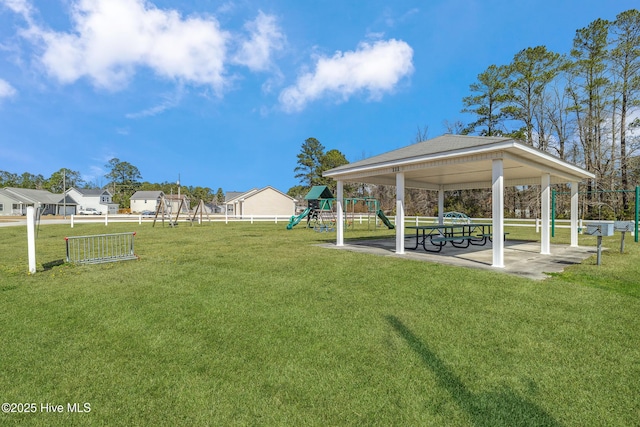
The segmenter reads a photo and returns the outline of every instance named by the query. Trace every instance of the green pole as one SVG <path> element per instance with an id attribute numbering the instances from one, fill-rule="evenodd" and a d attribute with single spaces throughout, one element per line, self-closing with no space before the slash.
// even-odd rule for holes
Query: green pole
<path id="1" fill-rule="evenodd" d="M 555 237 L 555 220 L 556 200 L 556 190 L 552 188 L 552 195 L 551 216 L 551 237 Z"/>
<path id="2" fill-rule="evenodd" d="M 640 186 L 636 186 L 635 191 L 635 226 L 634 239 L 637 244 L 638 241 L 638 231 L 638 226 L 640 210 Z"/>

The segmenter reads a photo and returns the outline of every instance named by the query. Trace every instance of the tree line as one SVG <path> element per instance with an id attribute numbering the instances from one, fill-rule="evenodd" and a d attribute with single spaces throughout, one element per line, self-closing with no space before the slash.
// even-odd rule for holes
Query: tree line
<path id="1" fill-rule="evenodd" d="M 613 21 L 598 19 L 576 31 L 571 50 L 566 53 L 552 52 L 544 46 L 527 47 L 516 53 L 509 64 L 493 64 L 476 76 L 478 80 L 469 85 L 470 94 L 462 99 L 463 111 L 474 117 L 469 123 L 444 121 L 447 133 L 513 137 L 594 173 L 595 179 L 586 181 L 585 186 L 588 193 L 583 199 L 581 208 L 585 217 L 629 217 L 635 206 L 632 193 L 615 191 L 631 189 L 640 183 L 640 160 L 637 152 L 640 147 L 640 11 L 633 9 L 619 13 Z M 447 193 L 444 209 L 462 211 L 473 216 L 491 215 L 490 194 L 484 191 L 457 191 Z M 527 186 L 507 189 L 505 198 L 508 214 L 537 216 L 538 212 L 538 189 Z M 408 214 L 433 215 L 437 208 L 424 191 L 407 189 L 406 208 Z M 382 186 L 349 187 L 352 192 L 366 191 L 369 195 L 379 198 L 383 204 L 393 209 L 393 189 Z M 316 173 L 322 170 L 320 157 L 308 156 L 304 145 L 295 170 L 314 171 L 305 162 L 315 160 Z M 427 128 L 418 128 L 417 142 L 426 139 Z M 568 208 L 568 202 L 559 204 L 560 217 Z M 564 186 L 556 186 L 560 193 L 569 190 Z M 309 185 L 311 179 L 304 177 L 303 184 Z"/>
<path id="2" fill-rule="evenodd" d="M 19 174 L 0 170 L 0 188 L 8 187 L 43 190 L 58 194 L 72 187 L 83 189 L 95 189 L 104 188 L 109 190 L 113 196 L 112 200 L 122 208 L 128 208 L 130 204 L 130 197 L 137 191 L 162 191 L 166 194 L 177 193 L 179 183 L 153 183 L 142 180 L 142 176 L 138 168 L 130 163 L 113 157 L 105 166 L 109 171 L 103 176 L 108 180 L 108 184 L 103 187 L 83 180 L 81 173 L 68 168 L 62 168 L 47 178 L 40 174 L 36 175 L 26 172 Z M 189 198 L 193 208 L 201 199 L 206 203 L 212 202 L 218 204 L 223 203 L 225 196 L 221 187 L 215 192 L 210 187 L 191 186 L 180 186 L 180 193 Z"/>

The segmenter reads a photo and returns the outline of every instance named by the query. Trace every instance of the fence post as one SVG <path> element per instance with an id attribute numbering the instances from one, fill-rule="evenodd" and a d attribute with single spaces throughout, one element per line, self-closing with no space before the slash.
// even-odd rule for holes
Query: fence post
<path id="1" fill-rule="evenodd" d="M 551 215 L 551 237 L 555 237 L 555 221 L 556 201 L 556 190 L 552 188 L 552 194 Z"/>
<path id="2" fill-rule="evenodd" d="M 26 213 L 27 219 L 27 225 L 28 247 L 28 269 L 30 274 L 36 274 L 36 264 L 35 241 L 35 224 L 34 207 L 29 206 Z"/>
<path id="3" fill-rule="evenodd" d="M 142 214 L 140 214 L 139 217 L 139 223 L 141 226 L 142 220 Z"/>
<path id="4" fill-rule="evenodd" d="M 74 215 L 72 214 L 70 218 L 70 224 L 71 228 L 74 228 Z"/>
<path id="5" fill-rule="evenodd" d="M 539 218 L 536 218 L 535 221 L 536 233 L 539 233 Z"/>
<path id="6" fill-rule="evenodd" d="M 640 203 L 638 203 L 638 202 L 640 198 L 640 186 L 636 184 L 636 224 L 633 239 L 637 244 L 638 242 L 638 218 L 640 211 L 639 206 L 640 208 Z"/>
<path id="7" fill-rule="evenodd" d="M 108 214 L 105 214 L 105 226 L 109 225 L 108 224 Z"/>

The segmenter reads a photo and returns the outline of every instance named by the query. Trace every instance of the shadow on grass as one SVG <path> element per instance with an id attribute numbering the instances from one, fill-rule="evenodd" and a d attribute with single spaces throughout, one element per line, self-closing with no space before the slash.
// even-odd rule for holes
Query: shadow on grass
<path id="1" fill-rule="evenodd" d="M 65 260 L 63 259 L 60 259 L 52 261 L 45 263 L 43 263 L 42 266 L 45 271 L 48 270 L 50 270 L 55 267 L 65 264 Z"/>
<path id="2" fill-rule="evenodd" d="M 461 409 L 465 411 L 474 426 L 557 426 L 561 425 L 540 407 L 529 401 L 508 388 L 501 390 L 477 394 L 470 392 L 463 383 L 439 357 L 395 316 L 386 316 L 387 321 L 420 357 L 425 365 L 433 372 L 439 385 L 448 392 Z"/>

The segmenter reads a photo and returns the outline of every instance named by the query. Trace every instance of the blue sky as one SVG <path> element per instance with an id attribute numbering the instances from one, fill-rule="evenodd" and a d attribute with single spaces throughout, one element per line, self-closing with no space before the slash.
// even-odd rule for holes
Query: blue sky
<path id="1" fill-rule="evenodd" d="M 413 143 L 419 128 L 428 127 L 429 138 L 445 133 L 444 120 L 469 122 L 472 118 L 460 113 L 463 97 L 469 95 L 469 85 L 491 64 L 507 64 L 520 49 L 542 45 L 559 53 L 569 53 L 575 32 L 597 18 L 612 19 L 622 11 L 638 7 L 637 0 L 522 1 L 482 0 L 383 1 L 197 0 L 0 0 L 0 170 L 49 176 L 63 166 L 80 172 L 86 181 L 105 186 L 106 163 L 115 157 L 139 167 L 144 181 L 160 182 L 181 180 L 182 184 L 236 192 L 271 185 L 285 192 L 298 183 L 293 174 L 301 144 L 309 137 L 315 137 L 328 149 L 339 149 L 351 162 Z"/>

